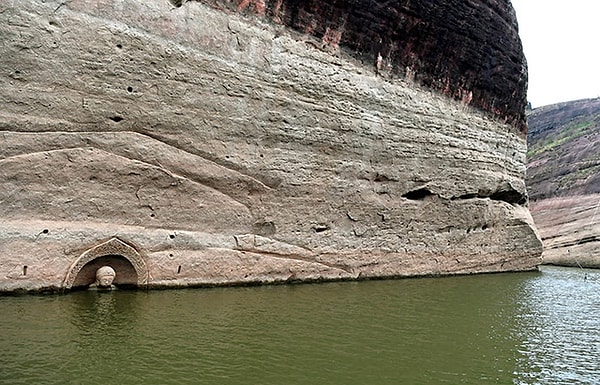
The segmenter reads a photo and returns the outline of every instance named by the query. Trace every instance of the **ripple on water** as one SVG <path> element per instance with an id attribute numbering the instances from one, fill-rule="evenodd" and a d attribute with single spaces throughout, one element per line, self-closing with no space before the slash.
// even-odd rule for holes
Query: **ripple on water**
<path id="1" fill-rule="evenodd" d="M 600 371 L 600 364 L 597 358 L 600 352 L 600 276 L 598 271 L 590 270 L 543 267 L 543 275 L 524 284 L 525 294 L 523 298 L 521 319 L 523 323 L 521 331 L 525 339 L 521 350 L 526 359 L 526 367 L 533 366 L 535 383 L 550 384 L 596 384 Z"/>
<path id="2" fill-rule="evenodd" d="M 596 271 L 587 271 L 587 280 L 580 270 L 544 267 L 541 273 L 532 273 L 309 285 L 142 292 L 79 292 L 61 296 L 0 297 L 0 383 L 21 384 L 238 384 L 396 384 L 400 383 L 481 384 L 594 384 L 600 370 L 599 363 L 600 277 Z"/>

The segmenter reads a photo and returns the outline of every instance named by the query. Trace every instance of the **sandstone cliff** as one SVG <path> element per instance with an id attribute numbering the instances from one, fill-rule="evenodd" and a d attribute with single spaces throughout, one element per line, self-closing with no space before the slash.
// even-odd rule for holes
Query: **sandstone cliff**
<path id="1" fill-rule="evenodd" d="M 474 273 L 533 269 L 540 261 L 541 245 L 526 206 L 524 116 L 526 71 L 512 8 L 507 0 L 464 2 L 305 1 L 209 0 L 200 2 L 112 0 L 35 1 L 11 0 L 0 3 L 0 141 L 0 290 L 67 289 L 91 284 L 95 269 L 107 263 L 117 271 L 116 285 L 165 286 L 232 284 Z"/>
<path id="2" fill-rule="evenodd" d="M 529 113 L 529 133 L 528 170 L 527 183 L 532 201 L 531 208 L 534 219 L 540 230 L 545 248 L 543 257 L 546 263 L 574 266 L 600 267 L 600 108 L 600 99 L 586 99 L 537 108 Z"/>

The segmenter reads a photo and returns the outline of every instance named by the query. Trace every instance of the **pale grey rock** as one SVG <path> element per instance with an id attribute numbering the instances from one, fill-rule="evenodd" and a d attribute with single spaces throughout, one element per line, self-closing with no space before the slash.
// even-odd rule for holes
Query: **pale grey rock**
<path id="1" fill-rule="evenodd" d="M 594 268 L 600 268 L 600 194 L 587 194 L 547 198 L 534 202 L 531 208 L 534 220 L 540 224 L 540 235 L 544 244 L 543 263 L 547 264 L 564 266 Z"/>
<path id="2" fill-rule="evenodd" d="M 167 1 L 98 0 L 46 1 L 9 0 L 0 4 L 0 178 L 0 290 L 37 290 L 87 285 L 84 275 L 98 259 L 87 259 L 91 250 L 117 267 L 117 283 L 152 287 L 284 282 L 533 270 L 540 262 L 541 244 L 527 208 L 524 180 L 526 143 L 518 129 L 403 79 L 387 80 L 377 76 L 375 70 L 339 53 L 314 48 L 310 38 L 249 17 L 222 13 L 194 1 L 176 9 Z"/>

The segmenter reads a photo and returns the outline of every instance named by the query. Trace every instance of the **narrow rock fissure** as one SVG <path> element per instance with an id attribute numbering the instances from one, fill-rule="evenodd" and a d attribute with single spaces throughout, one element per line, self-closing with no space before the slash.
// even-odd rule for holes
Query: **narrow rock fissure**
<path id="1" fill-rule="evenodd" d="M 522 205 L 527 202 L 527 196 L 515 190 L 498 190 L 491 193 L 471 193 L 453 197 L 449 200 L 459 200 L 482 199 L 488 198 L 495 201 L 502 201 L 511 204 Z M 404 198 L 416 201 L 421 201 L 428 197 L 433 196 L 440 198 L 442 198 L 440 195 L 432 192 L 426 188 L 421 188 L 407 192 L 401 196 Z"/>

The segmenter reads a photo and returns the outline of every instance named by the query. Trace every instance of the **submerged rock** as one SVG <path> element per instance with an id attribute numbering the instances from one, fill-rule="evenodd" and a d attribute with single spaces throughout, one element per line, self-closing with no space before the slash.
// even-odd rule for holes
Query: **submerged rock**
<path id="1" fill-rule="evenodd" d="M 455 2 L 415 2 L 343 1 L 334 3 L 248 0 L 187 2 L 115 0 L 76 0 L 67 2 L 9 1 L 0 5 L 1 64 L 0 108 L 0 290 L 68 289 L 90 285 L 97 267 L 108 265 L 116 271 L 114 284 L 149 287 L 235 284 L 475 273 L 534 269 L 540 261 L 541 245 L 526 204 L 524 117 L 526 70 L 513 12 L 508 1 Z"/>

